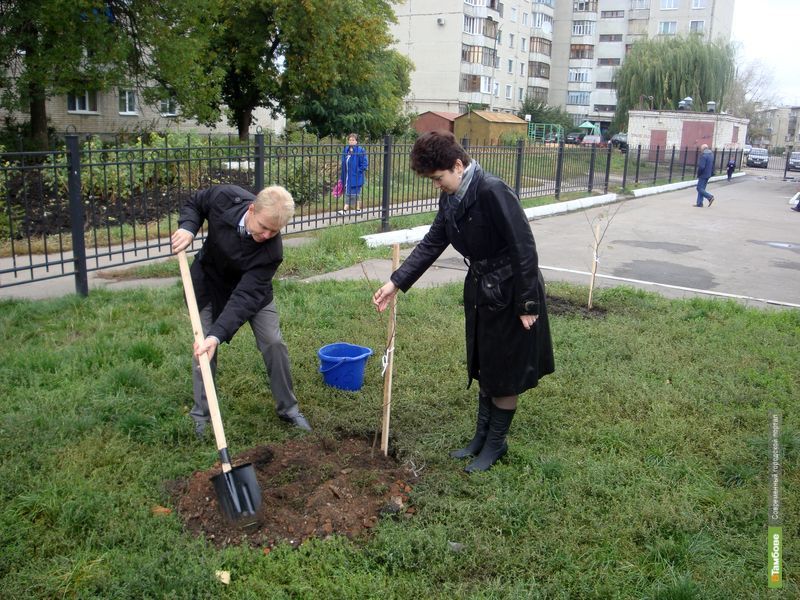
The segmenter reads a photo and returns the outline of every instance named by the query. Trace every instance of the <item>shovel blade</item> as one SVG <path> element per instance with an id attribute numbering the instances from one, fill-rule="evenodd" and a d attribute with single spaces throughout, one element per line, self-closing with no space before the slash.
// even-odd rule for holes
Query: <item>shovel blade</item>
<path id="1" fill-rule="evenodd" d="M 255 470 L 251 462 L 233 468 L 228 472 L 223 472 L 211 478 L 217 495 L 218 503 L 223 514 L 227 519 L 233 522 L 254 518 L 262 502 L 261 491 L 256 476 Z"/>

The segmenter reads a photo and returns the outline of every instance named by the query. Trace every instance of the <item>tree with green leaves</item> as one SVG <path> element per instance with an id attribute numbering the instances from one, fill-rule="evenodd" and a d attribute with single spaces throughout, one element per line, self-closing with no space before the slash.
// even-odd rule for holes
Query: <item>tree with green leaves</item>
<path id="1" fill-rule="evenodd" d="M 154 103 L 160 99 L 173 98 L 181 107 L 183 112 L 210 124 L 218 119 L 219 71 L 208 67 L 209 49 L 203 44 L 210 23 L 206 20 L 212 0 L 3 0 L 0 4 L 0 105 L 7 109 L 27 111 L 30 117 L 32 139 L 36 147 L 47 148 L 47 123 L 46 100 L 52 96 L 89 91 L 104 91 L 120 86 L 138 88 L 145 102 Z"/>
<path id="2" fill-rule="evenodd" d="M 664 37 L 639 41 L 634 44 L 615 76 L 617 91 L 617 106 L 612 129 L 618 131 L 627 129 L 628 111 L 641 106 L 642 98 L 647 98 L 648 108 L 659 110 L 677 110 L 679 101 L 688 96 L 692 98 L 695 106 L 704 106 L 709 101 L 715 101 L 718 112 L 726 109 L 734 78 L 734 50 L 730 44 L 703 42 L 701 36 L 693 35 L 687 38 L 677 37 Z"/>
<path id="3" fill-rule="evenodd" d="M 240 138 L 245 139 L 252 122 L 252 112 L 260 106 L 275 113 L 284 112 L 288 118 L 307 121 L 309 128 L 320 133 L 343 133 L 353 130 L 375 133 L 384 130 L 377 124 L 384 122 L 392 129 L 402 106 L 400 101 L 408 88 L 409 62 L 388 48 L 392 42 L 387 24 L 394 19 L 393 0 L 349 0 L 345 3 L 322 0 L 241 0 L 236 3 L 220 2 L 220 11 L 212 43 L 212 60 L 209 64 L 225 71 L 222 98 L 227 107 L 229 124 L 238 128 Z"/>

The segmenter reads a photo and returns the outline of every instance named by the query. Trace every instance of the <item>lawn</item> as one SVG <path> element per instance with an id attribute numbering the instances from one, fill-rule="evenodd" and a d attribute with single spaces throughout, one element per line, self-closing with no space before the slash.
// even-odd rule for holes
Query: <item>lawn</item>
<path id="1" fill-rule="evenodd" d="M 0 303 L 0 458 L 0 598 L 564 598 L 654 598 L 673 599 L 792 598 L 798 596 L 797 560 L 800 435 L 796 406 L 800 391 L 796 349 L 800 347 L 800 310 L 754 310 L 726 300 L 671 300 L 627 288 L 599 289 L 592 315 L 578 310 L 588 297 L 586 288 L 550 283 L 547 294 L 567 308 L 551 316 L 557 371 L 523 396 L 509 437 L 510 453 L 489 473 L 467 476 L 446 453 L 472 435 L 475 389 L 465 390 L 461 286 L 414 290 L 400 298 L 393 392 L 392 449 L 398 460 L 422 470 L 410 498 L 417 512 L 409 520 L 382 519 L 367 539 L 349 540 L 338 536 L 264 551 L 243 547 L 219 548 L 186 532 L 176 514 L 153 513 L 153 506 L 171 506 L 164 483 L 209 468 L 217 458 L 212 444 L 195 441 L 189 418 L 191 332 L 180 287 L 119 292 L 93 291 L 89 297 Z M 371 310 L 370 296 L 378 281 L 306 283 L 291 279 L 276 283 L 276 294 L 302 408 L 320 436 L 346 433 L 372 437 L 380 418 L 383 391 L 379 357 L 384 350 L 387 319 Z M 218 386 L 229 445 L 235 452 L 300 436 L 277 421 L 249 328 L 221 350 Z M 782 411 L 784 563 L 787 567 L 785 589 L 767 593 L 768 410 Z M 348 394 L 325 386 L 318 371 L 317 348 L 338 340 L 373 347 L 363 390 Z M 328 240 L 316 249 L 326 254 L 313 261 L 314 247 L 286 250 L 293 273 L 314 271 L 366 251 L 341 229 L 338 242 Z M 218 569 L 231 572 L 230 586 L 216 581 Z"/>

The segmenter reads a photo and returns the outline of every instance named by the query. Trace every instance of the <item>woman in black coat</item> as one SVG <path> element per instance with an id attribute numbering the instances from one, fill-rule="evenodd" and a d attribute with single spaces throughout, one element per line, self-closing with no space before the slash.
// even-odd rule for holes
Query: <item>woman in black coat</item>
<path id="1" fill-rule="evenodd" d="M 382 312 L 399 290 L 407 291 L 451 243 L 463 256 L 469 267 L 464 286 L 468 384 L 477 379 L 480 385 L 475 437 L 467 446 L 451 453 L 454 458 L 477 457 L 464 469 L 468 472 L 487 470 L 507 452 L 506 437 L 516 409 L 519 394 L 537 385 L 540 378 L 554 371 L 554 361 L 545 301 L 544 286 L 532 232 L 516 194 L 499 178 L 484 172 L 448 132 L 430 132 L 418 138 L 411 152 L 411 167 L 417 174 L 431 179 L 441 191 L 438 212 L 428 233 L 403 263 L 374 295 L 373 303 Z"/>

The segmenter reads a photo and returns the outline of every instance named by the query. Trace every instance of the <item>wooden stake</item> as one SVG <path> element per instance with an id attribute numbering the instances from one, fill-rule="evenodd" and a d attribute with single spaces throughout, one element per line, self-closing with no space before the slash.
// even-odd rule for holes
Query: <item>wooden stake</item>
<path id="1" fill-rule="evenodd" d="M 593 252 L 593 258 L 591 272 L 589 296 L 588 305 L 588 309 L 592 309 L 593 303 L 593 291 L 595 283 L 598 259 L 598 255 L 600 235 L 600 225 L 598 221 L 595 226 Z"/>
<path id="2" fill-rule="evenodd" d="M 396 314 L 397 294 L 392 300 L 388 330 L 386 349 L 387 356 L 386 367 L 384 374 L 384 384 L 381 449 L 385 456 L 388 455 L 388 444 L 391 407 L 392 381 L 395 333 L 396 333 Z M 393 244 L 392 269 L 393 273 L 399 266 L 399 244 Z"/>

